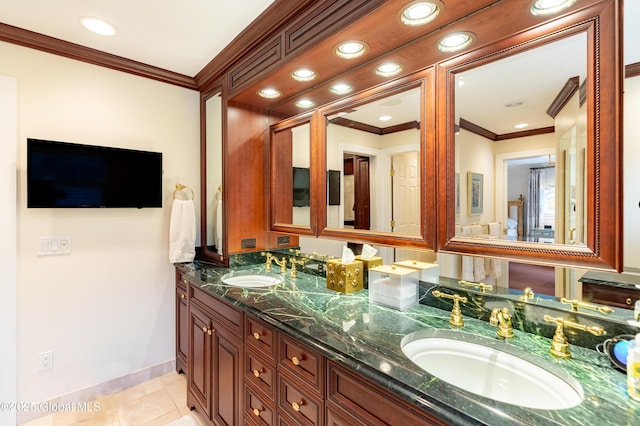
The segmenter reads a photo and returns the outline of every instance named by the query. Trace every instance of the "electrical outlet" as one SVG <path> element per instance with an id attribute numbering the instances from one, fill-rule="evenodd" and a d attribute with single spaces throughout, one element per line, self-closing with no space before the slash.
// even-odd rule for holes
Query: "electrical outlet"
<path id="1" fill-rule="evenodd" d="M 51 350 L 40 353 L 38 356 L 38 361 L 39 371 L 42 371 L 50 369 L 54 368 L 53 367 L 53 352 L 54 351 Z"/>

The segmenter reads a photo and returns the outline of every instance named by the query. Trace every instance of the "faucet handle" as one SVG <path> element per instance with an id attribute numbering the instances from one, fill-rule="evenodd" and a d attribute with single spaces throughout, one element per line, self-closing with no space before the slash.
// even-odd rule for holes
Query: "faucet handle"
<path id="1" fill-rule="evenodd" d="M 448 299 L 453 300 L 453 306 L 451 314 L 449 323 L 454 326 L 459 327 L 463 327 L 464 324 L 459 302 L 468 303 L 468 299 L 465 297 L 457 294 L 453 294 L 453 295 L 436 290 L 432 291 L 433 296 L 440 298 L 444 298 Z"/>
<path id="2" fill-rule="evenodd" d="M 493 285 L 491 285 L 479 282 L 473 282 L 462 280 L 458 280 L 458 284 L 464 287 L 474 287 L 480 289 L 481 292 L 484 293 L 488 290 L 489 291 L 493 290 Z"/>
<path id="3" fill-rule="evenodd" d="M 570 310 L 573 312 L 578 312 L 578 308 L 581 308 L 593 310 L 603 313 L 612 313 L 613 309 L 607 306 L 601 306 L 576 300 L 572 300 L 564 298 L 561 298 L 561 304 L 570 304 Z"/>
<path id="4" fill-rule="evenodd" d="M 606 331 L 602 328 L 597 326 L 587 326 L 582 324 L 578 324 L 567 319 L 545 315 L 543 319 L 547 322 L 552 322 L 556 324 L 556 329 L 552 341 L 552 345 L 550 352 L 555 356 L 562 358 L 570 358 L 571 354 L 569 350 L 569 346 L 568 341 L 564 332 L 564 327 L 586 331 L 597 336 L 606 335 Z"/>
<path id="5" fill-rule="evenodd" d="M 490 320 L 490 325 L 499 327 L 497 333 L 498 337 L 505 339 L 514 337 L 512 326 L 512 318 L 507 307 L 503 307 L 501 308 L 494 308 L 491 313 Z"/>
<path id="6" fill-rule="evenodd" d="M 273 259 L 273 255 L 269 252 L 263 252 L 265 251 L 261 252 L 261 256 L 266 257 L 265 269 L 266 271 L 270 271 L 271 269 L 271 263 Z"/>
<path id="7" fill-rule="evenodd" d="M 303 268 L 306 262 L 306 259 L 298 259 L 294 257 L 291 258 L 289 258 L 289 262 L 291 266 L 291 270 L 290 275 L 291 278 L 297 278 L 297 269 L 296 265 L 300 265 Z"/>

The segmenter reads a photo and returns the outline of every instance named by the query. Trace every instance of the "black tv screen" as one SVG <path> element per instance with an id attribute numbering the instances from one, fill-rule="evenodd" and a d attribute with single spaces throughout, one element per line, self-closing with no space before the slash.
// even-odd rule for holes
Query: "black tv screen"
<path id="1" fill-rule="evenodd" d="M 27 142 L 27 208 L 83 208 L 162 207 L 162 153 L 86 145 L 29 138 Z"/>
<path id="2" fill-rule="evenodd" d="M 303 207 L 310 206 L 310 176 L 308 168 L 293 167 L 293 207 Z"/>

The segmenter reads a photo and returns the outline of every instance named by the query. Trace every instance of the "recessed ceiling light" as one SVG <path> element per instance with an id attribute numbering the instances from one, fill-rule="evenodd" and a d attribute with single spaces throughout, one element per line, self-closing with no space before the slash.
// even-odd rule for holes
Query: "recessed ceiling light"
<path id="1" fill-rule="evenodd" d="M 117 31 L 115 27 L 109 23 L 103 20 L 97 18 L 89 17 L 83 17 L 80 21 L 83 26 L 90 31 L 96 34 L 107 36 L 113 36 L 117 34 Z"/>
<path id="2" fill-rule="evenodd" d="M 470 32 L 457 32 L 448 35 L 440 39 L 437 45 L 438 49 L 444 52 L 453 52 L 461 50 L 471 45 L 475 38 L 474 34 Z"/>
<path id="3" fill-rule="evenodd" d="M 514 125 L 514 128 L 518 129 L 522 129 L 528 127 L 529 124 L 527 123 L 521 123 Z"/>
<path id="4" fill-rule="evenodd" d="M 388 115 L 384 115 L 379 117 L 378 116 L 378 120 L 383 121 L 383 122 L 388 121 L 392 119 L 392 117 Z"/>
<path id="5" fill-rule="evenodd" d="M 344 94 L 349 93 L 353 89 L 350 85 L 343 83 L 338 83 L 331 86 L 330 91 L 335 94 Z"/>
<path id="6" fill-rule="evenodd" d="M 411 26 L 416 26 L 425 24 L 435 19 L 438 15 L 443 6 L 439 1 L 414 1 L 404 8 L 400 16 L 401 22 L 406 25 Z"/>
<path id="7" fill-rule="evenodd" d="M 316 104 L 312 100 L 308 99 L 301 99 L 295 103 L 295 105 L 301 108 L 310 108 L 315 106 Z"/>
<path id="8" fill-rule="evenodd" d="M 258 91 L 259 96 L 270 99 L 275 98 L 281 96 L 281 92 L 279 90 L 272 88 L 265 88 Z"/>
<path id="9" fill-rule="evenodd" d="M 530 12 L 534 15 L 548 15 L 557 13 L 573 5 L 577 0 L 535 0 L 530 8 Z"/>
<path id="10" fill-rule="evenodd" d="M 380 76 L 384 77 L 388 77 L 396 75 L 401 72 L 403 68 L 400 64 L 393 62 L 387 62 L 380 65 L 375 69 L 375 73 Z"/>
<path id="11" fill-rule="evenodd" d="M 366 52 L 367 48 L 363 42 L 357 41 L 348 41 L 339 45 L 336 49 L 336 53 L 340 58 L 350 59 L 358 57 L 362 55 Z"/>
<path id="12" fill-rule="evenodd" d="M 307 68 L 301 68 L 296 70 L 291 73 L 292 78 L 298 81 L 308 81 L 312 80 L 316 78 L 317 74 L 314 70 Z"/>

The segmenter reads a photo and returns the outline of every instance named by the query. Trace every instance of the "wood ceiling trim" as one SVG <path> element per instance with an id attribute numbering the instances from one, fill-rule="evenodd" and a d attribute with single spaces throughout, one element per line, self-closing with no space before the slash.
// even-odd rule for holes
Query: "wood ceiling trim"
<path id="1" fill-rule="evenodd" d="M 76 60 L 147 78 L 194 90 L 198 89 L 194 78 L 188 76 L 163 69 L 90 48 L 6 24 L 0 22 L 0 40 Z"/>
<path id="2" fill-rule="evenodd" d="M 568 79 L 567 81 L 554 100 L 548 108 L 546 112 L 551 117 L 555 119 L 557 115 L 564 107 L 568 103 L 570 99 L 576 92 L 579 88 L 579 77 L 575 76 Z"/>
<path id="3" fill-rule="evenodd" d="M 634 77 L 640 75 L 640 62 L 635 62 L 637 63 L 630 64 L 625 66 L 625 77 L 627 78 Z"/>
<path id="4" fill-rule="evenodd" d="M 555 127 L 553 126 L 508 133 L 502 134 L 497 134 L 460 117 L 460 123 L 459 127 L 470 132 L 493 141 L 498 141 L 546 134 L 555 132 Z"/>
<path id="5" fill-rule="evenodd" d="M 337 117 L 329 121 L 329 123 L 345 127 L 378 135 L 386 135 L 407 130 L 420 128 L 420 123 L 417 121 L 412 121 L 391 126 L 383 128 L 352 120 L 342 117 Z"/>

